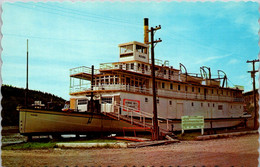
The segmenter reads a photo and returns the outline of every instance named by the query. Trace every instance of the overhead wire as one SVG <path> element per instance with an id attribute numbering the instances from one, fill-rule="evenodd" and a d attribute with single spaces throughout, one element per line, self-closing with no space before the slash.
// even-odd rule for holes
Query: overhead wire
<path id="1" fill-rule="evenodd" d="M 124 21 L 117 19 L 111 19 L 111 17 L 97 16 L 88 16 L 91 14 L 88 14 L 88 15 L 81 12 L 75 12 L 75 10 L 70 10 L 73 12 L 69 12 L 65 11 L 70 9 L 65 8 L 62 10 L 63 9 L 58 9 L 51 7 L 42 6 L 42 4 L 33 4 L 31 5 L 27 3 L 20 4 L 16 3 L 11 3 L 13 4 L 8 4 L 11 5 L 16 6 L 33 10 L 37 7 L 43 9 L 42 11 L 47 12 L 45 13 L 55 14 L 61 16 L 70 17 L 76 19 L 74 18 L 80 19 L 86 21 L 94 22 L 98 23 L 102 23 L 112 25 L 116 25 L 121 24 L 119 25 L 125 24 L 129 26 L 139 27 L 141 27 L 135 24 L 132 24 L 128 21 Z M 99 18 L 99 20 L 95 19 L 93 19 L 94 17 Z M 40 11 L 42 10 L 38 10 L 36 11 Z M 61 8 L 63 7 L 58 7 Z"/>
<path id="2" fill-rule="evenodd" d="M 24 38 L 32 38 L 46 40 L 54 40 L 69 41 L 95 41 L 97 40 L 85 39 L 73 39 L 69 38 L 71 39 L 61 38 L 57 38 L 43 37 L 37 36 L 25 35 L 15 34 L 7 33 L 3 33 L 3 36 L 12 36 Z"/>
<path id="3" fill-rule="evenodd" d="M 177 38 L 182 38 L 181 39 L 181 41 L 187 41 L 200 47 L 206 49 L 204 48 L 208 49 L 212 49 L 214 50 L 224 52 L 228 54 L 226 55 L 231 55 L 235 53 L 231 53 L 226 50 L 214 47 L 209 47 L 211 46 L 204 45 L 197 41 L 193 39 L 187 38 L 186 36 L 178 34 L 174 34 L 169 30 L 170 31 L 166 31 L 162 32 L 167 34 L 167 37 L 169 37 L 175 40 L 179 40 Z M 174 37 L 178 37 L 176 38 Z"/>
<path id="4" fill-rule="evenodd" d="M 104 16 L 106 17 L 100 15 L 87 13 L 84 10 L 84 13 L 77 10 L 67 8 L 58 6 L 59 5 L 54 6 L 50 6 L 50 5 L 45 3 L 41 3 L 41 6 L 44 5 L 42 6 L 53 7 L 51 8 L 57 10 L 57 8 L 62 9 L 62 11 L 72 11 L 74 13 L 81 15 L 94 17 L 103 19 L 108 20 L 116 21 L 117 22 L 121 22 L 129 24 L 129 22 L 124 20 L 118 19 L 120 18 L 115 18 L 107 16 Z M 137 25 L 132 24 L 132 25 L 137 26 Z M 39 4 L 40 3 L 36 4 L 39 5 Z"/>
<path id="5" fill-rule="evenodd" d="M 73 18 L 80 19 L 85 21 L 89 21 L 98 23 L 102 23 L 111 25 L 117 25 L 118 27 L 118 24 L 122 25 L 122 23 L 125 24 L 127 24 L 131 26 L 140 27 L 135 24 L 133 24 L 125 22 L 119 21 L 121 20 L 116 21 L 116 23 L 112 22 L 109 20 L 106 23 L 106 17 L 96 15 L 96 17 L 100 17 L 104 21 L 100 20 L 86 19 L 87 16 L 89 19 L 88 15 L 83 14 L 78 12 L 79 13 L 75 13 L 74 11 L 76 10 L 71 10 L 72 12 L 68 13 L 70 12 L 63 11 L 66 10 L 70 10 L 64 7 L 64 10 L 59 10 L 56 9 L 52 7 L 51 8 L 39 5 L 38 3 L 36 4 L 32 4 L 32 5 L 25 3 L 21 4 L 17 3 L 10 3 L 9 5 L 25 8 L 32 10 L 35 10 L 35 7 L 38 7 L 42 9 L 36 11 L 38 11 L 58 15 L 60 16 Z M 32 38 L 48 40 L 53 40 L 72 41 L 93 41 L 95 40 L 85 39 L 70 39 L 47 37 L 34 36 L 28 35 L 24 35 L 7 33 L 6 34 L 2 34 L 4 35 L 20 37 Z M 109 19 L 111 19 L 113 18 L 109 17 Z M 58 7 L 61 8 L 63 7 Z M 53 10 L 55 9 L 55 11 Z M 74 14 L 76 15 L 73 15 Z M 114 20 L 115 22 L 115 19 Z"/>

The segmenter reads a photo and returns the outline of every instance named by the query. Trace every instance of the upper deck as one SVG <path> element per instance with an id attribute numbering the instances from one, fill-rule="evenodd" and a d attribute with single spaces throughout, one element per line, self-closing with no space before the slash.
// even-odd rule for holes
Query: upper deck
<path id="1" fill-rule="evenodd" d="M 101 93 L 108 91 L 122 91 L 139 93 L 144 94 L 152 94 L 151 87 L 152 89 L 151 68 L 151 61 L 149 58 L 148 45 L 134 41 L 129 43 L 119 44 L 119 62 L 105 63 L 100 63 L 99 69 L 95 69 L 93 75 L 93 83 L 90 83 L 92 76 L 92 72 L 91 68 L 83 66 L 71 69 L 70 70 L 70 76 L 71 80 L 70 85 L 70 94 L 73 95 L 87 94 L 91 92 Z M 222 77 L 212 79 L 210 73 L 208 76 L 203 68 L 204 75 L 193 74 L 189 74 L 184 66 L 180 63 L 180 69 L 176 69 L 169 65 L 169 61 L 163 61 L 155 58 L 155 69 L 156 85 L 158 96 L 181 98 L 187 99 L 188 98 L 204 100 L 238 101 L 241 101 L 242 91 L 237 88 L 224 87 L 224 83 L 221 87 L 220 85 Z M 184 67 L 185 70 L 181 69 Z"/>

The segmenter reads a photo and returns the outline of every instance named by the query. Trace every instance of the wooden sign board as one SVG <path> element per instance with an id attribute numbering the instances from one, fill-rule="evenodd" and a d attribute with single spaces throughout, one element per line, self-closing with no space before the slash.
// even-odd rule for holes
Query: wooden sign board
<path id="1" fill-rule="evenodd" d="M 203 136 L 204 130 L 204 117 L 202 116 L 183 116 L 181 117 L 182 123 L 181 122 L 182 130 L 182 135 L 184 132 L 184 130 L 199 129 L 201 129 L 201 133 Z"/>

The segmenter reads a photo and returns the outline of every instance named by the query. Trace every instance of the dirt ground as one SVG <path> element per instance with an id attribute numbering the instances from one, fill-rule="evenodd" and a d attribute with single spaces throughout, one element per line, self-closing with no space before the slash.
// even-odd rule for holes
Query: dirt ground
<path id="1" fill-rule="evenodd" d="M 63 167 L 67 166 L 71 167 L 100 166 L 112 166 L 110 167 L 131 166 L 175 166 L 217 166 L 221 167 L 225 166 L 232 167 L 230 166 L 258 167 L 258 134 L 254 134 L 252 135 L 248 135 L 236 137 L 203 141 L 180 141 L 182 142 L 168 145 L 140 148 L 105 149 L 61 149 L 39 150 L 18 150 L 14 151 L 10 150 L 2 150 L 2 166 L 14 167 L 15 166 L 46 166 Z"/>

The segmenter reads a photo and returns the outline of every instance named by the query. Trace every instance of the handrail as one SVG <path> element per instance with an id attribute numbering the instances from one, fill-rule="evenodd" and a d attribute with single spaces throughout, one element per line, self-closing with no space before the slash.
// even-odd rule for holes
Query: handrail
<path id="1" fill-rule="evenodd" d="M 77 67 L 70 69 L 70 75 L 72 75 L 82 73 L 87 73 L 91 74 L 92 70 L 92 68 L 91 67 L 81 66 L 79 67 Z M 99 74 L 100 73 L 98 69 L 94 69 L 94 74 Z"/>
<path id="2" fill-rule="evenodd" d="M 130 112 L 130 119 L 131 124 L 133 124 L 134 120 L 133 116 L 138 115 L 140 118 L 140 123 L 143 123 L 143 127 L 149 126 L 153 126 L 153 121 L 152 116 L 153 118 L 153 114 L 145 112 L 146 111 L 138 110 L 140 112 L 134 112 L 138 109 L 130 107 L 116 103 L 117 104 L 110 104 L 112 105 L 115 107 L 119 107 L 118 108 L 117 112 L 112 112 L 117 114 L 117 119 L 120 120 L 120 116 L 124 116 L 119 113 L 120 109 L 119 111 L 120 107 L 122 109 L 126 109 L 128 113 Z M 151 120 L 152 118 L 152 124 L 147 123 L 145 120 L 147 118 L 151 118 Z M 167 121 L 167 127 L 168 125 L 168 119 L 163 118 L 159 116 L 157 117 L 159 118 Z M 102 104 L 109 104 L 111 103 L 102 102 L 104 103 Z M 158 120 L 158 123 L 162 121 L 160 120 Z M 129 115 L 129 114 L 127 114 L 128 117 Z"/>
<path id="3" fill-rule="evenodd" d="M 157 89 L 157 95 L 179 98 L 191 99 L 210 100 L 230 101 L 242 102 L 243 99 L 241 98 L 233 97 L 229 96 L 213 95 L 206 95 L 194 93 L 180 92 L 175 91 L 171 90 L 161 89 Z M 104 85 L 92 85 L 94 90 L 121 90 L 125 91 L 142 93 L 147 94 L 152 94 L 152 90 L 151 88 L 141 87 L 132 86 L 128 85 L 116 84 L 110 84 L 112 85 L 106 84 L 102 84 Z M 75 86 L 70 88 L 70 93 L 85 91 L 91 91 L 91 86 L 87 87 L 83 87 L 86 85 L 77 85 Z"/>

